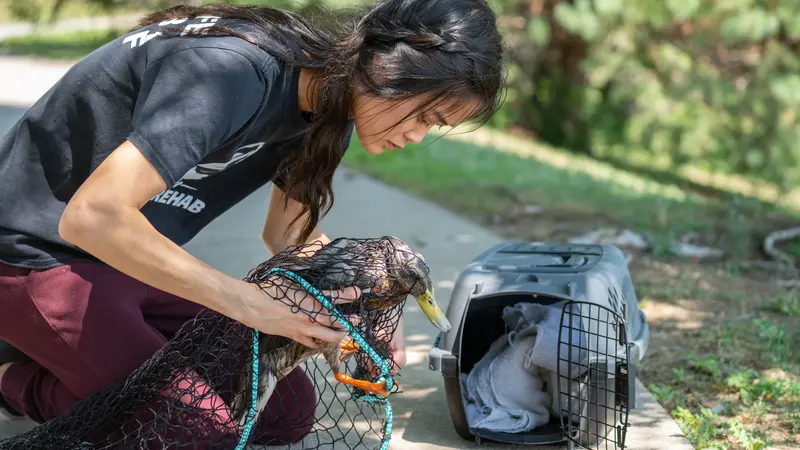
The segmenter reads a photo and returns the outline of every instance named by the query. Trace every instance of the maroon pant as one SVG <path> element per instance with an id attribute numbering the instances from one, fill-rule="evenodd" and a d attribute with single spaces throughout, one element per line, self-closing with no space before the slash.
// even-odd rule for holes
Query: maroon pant
<path id="1" fill-rule="evenodd" d="M 12 365 L 0 381 L 0 393 L 12 407 L 38 422 L 46 421 L 66 411 L 79 399 L 107 387 L 129 375 L 166 343 L 186 321 L 194 317 L 204 307 L 146 285 L 106 265 L 87 262 L 75 263 L 41 271 L 18 268 L 0 263 L 0 338 L 34 359 L 36 363 L 20 363 Z M 272 416 L 258 424 L 253 433 L 255 442 L 281 444 L 297 442 L 310 431 L 313 425 L 316 396 L 313 384 L 299 367 L 279 382 L 267 406 L 268 410 L 286 410 L 285 416 Z M 280 400 L 291 405 L 280 405 Z M 293 424 L 288 428 L 281 424 Z"/>

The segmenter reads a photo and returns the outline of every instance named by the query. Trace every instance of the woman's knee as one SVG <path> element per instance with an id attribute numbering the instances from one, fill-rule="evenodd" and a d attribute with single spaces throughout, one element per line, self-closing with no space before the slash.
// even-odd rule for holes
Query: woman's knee
<path id="1" fill-rule="evenodd" d="M 157 351 L 165 341 L 164 337 L 144 322 L 139 306 L 147 291 L 146 285 L 100 263 L 74 263 L 53 269 L 29 272 L 18 280 L 25 289 L 26 295 L 15 299 L 13 305 L 4 305 L 0 311 L 9 313 L 2 322 L 3 332 L 14 345 L 44 368 L 26 384 L 37 398 L 49 398 L 53 389 L 66 391 L 80 398 L 105 388 L 126 377 Z"/>

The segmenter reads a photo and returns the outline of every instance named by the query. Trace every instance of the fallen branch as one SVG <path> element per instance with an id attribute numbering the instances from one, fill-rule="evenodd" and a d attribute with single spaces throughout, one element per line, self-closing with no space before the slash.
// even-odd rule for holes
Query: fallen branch
<path id="1" fill-rule="evenodd" d="M 776 243 L 787 241 L 800 238 L 800 227 L 793 228 L 775 231 L 769 234 L 765 239 L 763 245 L 764 252 L 774 259 L 782 263 L 791 272 L 793 279 L 787 280 L 780 280 L 777 282 L 780 286 L 787 287 L 800 287 L 800 272 L 797 267 L 795 262 L 789 254 L 776 248 Z"/>

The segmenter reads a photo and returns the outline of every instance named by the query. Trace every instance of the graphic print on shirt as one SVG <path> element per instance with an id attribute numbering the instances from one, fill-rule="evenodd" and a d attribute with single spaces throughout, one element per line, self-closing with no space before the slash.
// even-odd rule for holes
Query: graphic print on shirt
<path id="1" fill-rule="evenodd" d="M 152 39 L 162 34 L 161 32 L 152 32 L 145 30 L 128 36 L 123 39 L 123 43 L 130 43 L 130 48 L 134 48 L 142 45 L 146 43 Z"/>
<path id="2" fill-rule="evenodd" d="M 206 204 L 201 198 L 197 198 L 197 194 L 193 195 L 177 190 L 182 187 L 194 191 L 198 191 L 197 187 L 191 185 L 195 182 L 200 181 L 225 170 L 230 167 L 240 163 L 260 150 L 265 144 L 265 142 L 257 142 L 239 147 L 229 158 L 217 161 L 209 161 L 198 164 L 187 172 L 173 187 L 158 194 L 149 200 L 152 201 L 184 209 L 193 213 L 198 213 L 203 210 Z"/>
<path id="3" fill-rule="evenodd" d="M 201 34 L 205 34 L 208 28 L 213 26 L 221 17 L 215 16 L 198 16 L 191 20 L 196 22 L 187 24 L 182 31 L 181 36 Z M 157 31 L 153 32 L 148 30 L 144 30 L 125 37 L 122 42 L 125 44 L 130 44 L 130 48 L 134 48 L 143 45 L 155 37 L 163 35 L 161 31 Z M 186 18 L 175 18 L 160 22 L 158 25 L 162 27 L 172 25 L 180 25 L 190 19 Z"/>
<path id="4" fill-rule="evenodd" d="M 181 35 L 182 36 L 189 34 L 203 34 L 206 30 L 203 29 L 211 27 L 222 17 L 214 16 L 198 16 L 191 20 L 198 21 L 200 23 L 191 23 L 186 25 Z M 159 23 L 159 26 L 175 25 L 179 25 L 190 19 L 186 18 L 175 18 L 163 21 Z"/>
<path id="5" fill-rule="evenodd" d="M 226 169 L 231 166 L 239 163 L 259 150 L 265 145 L 265 142 L 259 142 L 250 144 L 238 148 L 231 158 L 226 161 L 200 163 L 186 173 L 178 182 L 174 187 L 183 186 L 196 191 L 196 188 L 186 184 L 184 181 L 191 181 L 200 180 Z"/>

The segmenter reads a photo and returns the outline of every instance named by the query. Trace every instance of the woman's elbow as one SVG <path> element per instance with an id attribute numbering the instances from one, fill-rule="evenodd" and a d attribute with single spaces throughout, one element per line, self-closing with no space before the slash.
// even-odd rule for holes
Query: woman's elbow
<path id="1" fill-rule="evenodd" d="M 85 201 L 72 201 L 67 204 L 62 214 L 58 224 L 58 234 L 64 240 L 74 245 L 80 246 L 84 236 L 92 235 L 102 221 L 99 217 L 101 214 L 96 207 L 89 204 Z"/>
<path id="2" fill-rule="evenodd" d="M 267 230 L 265 229 L 262 233 L 261 237 L 266 247 L 270 253 L 275 254 L 280 252 L 285 244 L 285 239 L 279 234 L 281 233 L 276 233 L 272 230 Z"/>

